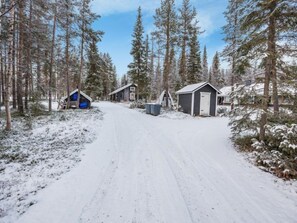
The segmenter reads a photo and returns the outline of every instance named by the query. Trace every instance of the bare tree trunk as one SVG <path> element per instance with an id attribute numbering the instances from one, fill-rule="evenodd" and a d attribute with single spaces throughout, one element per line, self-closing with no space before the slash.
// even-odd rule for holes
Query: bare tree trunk
<path id="1" fill-rule="evenodd" d="M 50 65 L 49 80 L 49 89 L 48 93 L 49 99 L 49 110 L 51 113 L 52 109 L 52 79 L 53 73 L 54 55 L 55 42 L 56 30 L 56 23 L 57 17 L 56 13 L 57 1 L 55 1 L 54 4 L 54 12 L 53 25 L 52 36 L 51 53 Z"/>
<path id="2" fill-rule="evenodd" d="M 276 44 L 275 40 L 276 36 L 276 29 L 275 18 L 273 15 L 273 13 L 276 7 L 276 3 L 272 2 L 270 6 L 270 8 L 271 16 L 269 17 L 268 32 L 268 44 L 267 42 L 268 48 L 267 53 L 268 55 L 266 59 L 266 69 L 265 74 L 264 91 L 264 95 L 262 103 L 262 109 L 263 111 L 260 122 L 260 134 L 259 138 L 261 142 L 265 140 L 265 125 L 267 124 L 268 110 L 269 96 L 269 92 L 270 78 L 272 78 L 273 86 L 274 87 L 275 87 L 273 91 L 273 98 L 277 101 L 273 102 L 275 103 L 274 113 L 278 112 L 278 102 L 276 74 Z"/>
<path id="3" fill-rule="evenodd" d="M 10 12 L 9 24 L 8 41 L 9 45 L 8 60 L 8 68 L 6 76 L 5 97 L 5 101 L 6 121 L 6 130 L 10 131 L 11 129 L 11 116 L 10 105 L 9 100 L 10 102 L 11 88 L 11 82 L 13 63 L 13 43 L 14 23 L 14 16 L 15 8 L 14 10 L 15 5 L 15 1 L 13 0 L 11 0 L 10 5 L 11 9 L 12 8 Z"/>
<path id="4" fill-rule="evenodd" d="M 271 14 L 269 18 L 269 40 L 268 38 L 269 44 L 269 55 L 271 58 L 271 77 L 273 90 L 272 97 L 273 99 L 274 115 L 277 115 L 279 112 L 279 102 L 278 95 L 277 76 L 277 71 L 276 67 L 277 59 L 276 61 L 277 56 L 276 45 L 276 19 L 274 13 L 275 10 L 277 6 L 275 1 L 271 3 Z"/>
<path id="5" fill-rule="evenodd" d="M 13 35 L 13 66 L 12 83 L 12 95 L 13 103 L 13 107 L 15 110 L 17 106 L 17 102 L 16 87 L 16 49 L 15 51 L 16 47 L 16 35 L 14 31 Z M 14 29 L 15 31 L 15 19 L 16 17 L 14 13 L 14 15 Z"/>
<path id="6" fill-rule="evenodd" d="M 67 103 L 66 108 L 69 109 L 70 105 L 70 91 L 69 74 L 69 54 L 70 36 L 69 31 L 70 25 L 69 16 L 69 1 L 66 1 L 67 16 L 66 23 L 66 33 L 65 37 L 66 45 L 65 49 L 66 65 L 66 71 L 67 93 Z"/>
<path id="7" fill-rule="evenodd" d="M 18 111 L 22 114 L 24 113 L 23 98 L 23 59 L 24 31 L 24 24 L 22 20 L 23 20 L 23 1 L 19 1 L 19 14 L 18 18 L 19 22 L 18 28 L 19 30 L 18 39 L 19 37 L 18 44 L 18 64 L 17 83 L 17 97 L 18 107 Z"/>
<path id="8" fill-rule="evenodd" d="M 164 64 L 163 81 L 163 85 L 165 89 L 166 99 L 166 107 L 170 106 L 169 105 L 168 99 L 169 91 L 169 82 L 170 64 L 170 20 L 169 16 L 166 17 L 168 17 L 167 21 L 166 30 L 166 48 Z"/>
<path id="9" fill-rule="evenodd" d="M 29 20 L 29 24 L 27 37 L 27 47 L 26 51 L 27 51 L 26 65 L 25 82 L 25 109 L 28 109 L 29 91 L 29 89 L 30 81 L 32 76 L 31 67 L 31 53 L 32 37 L 31 33 L 32 27 L 32 15 L 33 5 L 32 0 L 30 0 L 30 5 Z"/>
<path id="10" fill-rule="evenodd" d="M 84 47 L 85 29 L 85 21 L 84 14 L 85 4 L 85 0 L 83 0 L 82 11 L 82 26 L 81 41 L 80 58 L 80 70 L 78 80 L 78 95 L 76 108 L 79 108 L 80 100 L 81 82 L 82 75 L 83 71 L 84 57 Z"/>
<path id="11" fill-rule="evenodd" d="M 1 41 L 0 44 L 0 64 L 1 62 L 0 67 L 0 112 L 1 110 L 2 103 L 4 100 L 2 102 L 3 93 L 2 89 L 3 90 L 4 71 L 3 62 L 4 64 L 3 57 L 3 41 Z M 5 1 L 3 0 L 1 0 L 1 4 L 0 6 L 2 10 L 0 10 L 0 11 L 2 15 L 5 11 Z M 0 20 L 0 33 L 2 37 L 3 28 L 2 24 L 2 20 Z"/>
<path id="12" fill-rule="evenodd" d="M 234 100 L 233 96 L 234 90 L 234 63 L 233 61 L 232 68 L 232 72 L 231 76 L 232 74 L 231 79 L 231 96 L 230 100 L 231 104 L 231 111 L 235 110 L 234 109 Z"/>
<path id="13" fill-rule="evenodd" d="M 42 90 L 41 85 L 41 63 L 40 59 L 41 55 L 40 50 L 40 44 L 38 40 L 37 41 L 37 50 L 36 54 L 37 52 L 36 65 L 36 76 L 37 80 L 36 81 L 38 94 L 39 92 L 41 95 Z"/>

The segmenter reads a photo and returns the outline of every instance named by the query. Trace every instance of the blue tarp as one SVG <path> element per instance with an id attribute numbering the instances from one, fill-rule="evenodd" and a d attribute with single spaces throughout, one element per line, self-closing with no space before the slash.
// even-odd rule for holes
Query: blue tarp
<path id="1" fill-rule="evenodd" d="M 85 102 L 80 102 L 79 106 L 80 107 L 78 108 L 85 109 L 89 107 L 88 102 L 84 101 Z"/>
<path id="2" fill-rule="evenodd" d="M 77 101 L 78 96 L 78 92 L 75 93 L 70 96 L 70 100 L 73 101 Z"/>

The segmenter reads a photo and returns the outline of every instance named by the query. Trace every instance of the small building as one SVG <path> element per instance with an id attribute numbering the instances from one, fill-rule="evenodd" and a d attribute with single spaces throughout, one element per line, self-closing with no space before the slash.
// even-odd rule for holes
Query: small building
<path id="1" fill-rule="evenodd" d="M 109 94 L 111 102 L 112 101 L 120 102 L 122 101 L 126 101 L 124 102 L 131 101 L 135 101 L 136 97 L 136 93 L 137 85 L 132 83 L 130 84 L 128 84 L 114 91 Z"/>
<path id="2" fill-rule="evenodd" d="M 220 94 L 218 96 L 218 105 L 231 105 L 232 90 L 232 86 L 226 86 L 220 89 Z M 249 86 L 250 84 L 248 85 L 234 85 L 233 90 L 234 91 L 239 88 L 241 88 L 245 86 Z M 233 101 L 234 104 L 238 104 L 238 102 L 235 98 Z"/>
<path id="3" fill-rule="evenodd" d="M 205 82 L 195 84 L 189 85 L 176 92 L 177 95 L 178 105 L 184 113 L 187 113 L 192 115 L 193 116 L 216 116 L 217 112 L 217 95 L 221 92 L 218 90 L 209 83 Z"/>
<path id="4" fill-rule="evenodd" d="M 90 97 L 86 94 L 84 92 L 80 91 L 80 95 L 79 106 L 80 109 L 86 109 L 91 107 L 91 103 L 92 101 L 91 97 Z M 70 108 L 76 108 L 77 104 L 78 94 L 78 88 L 70 93 Z M 67 103 L 68 97 L 63 97 L 62 100 L 62 104 L 63 102 L 62 108 L 65 108 Z"/>
<path id="5" fill-rule="evenodd" d="M 164 90 L 159 97 L 156 102 L 158 104 L 163 105 L 161 106 L 166 107 L 166 99 L 167 95 L 165 90 Z M 172 97 L 169 91 L 168 93 L 168 106 L 172 108 L 174 108 L 174 102 Z"/>

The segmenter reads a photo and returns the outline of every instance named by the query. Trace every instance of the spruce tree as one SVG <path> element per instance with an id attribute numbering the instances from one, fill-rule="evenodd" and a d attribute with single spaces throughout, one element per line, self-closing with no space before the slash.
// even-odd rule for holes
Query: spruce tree
<path id="1" fill-rule="evenodd" d="M 191 74 L 187 74 L 188 69 L 187 66 L 187 47 L 189 43 L 190 39 L 190 35 L 196 27 L 195 21 L 197 14 L 195 8 L 192 8 L 190 4 L 190 0 L 183 0 L 181 8 L 179 8 L 178 25 L 178 27 L 180 31 L 179 42 L 180 47 L 181 45 L 181 54 L 179 62 L 179 70 L 180 82 L 181 86 L 185 86 L 187 83 L 188 75 L 193 75 Z"/>
<path id="2" fill-rule="evenodd" d="M 219 54 L 220 53 L 216 52 L 214 57 L 213 59 L 212 66 L 211 81 L 210 83 L 215 86 L 215 87 L 220 88 L 224 86 L 224 79 L 221 72 L 220 67 L 220 63 Z"/>
<path id="3" fill-rule="evenodd" d="M 189 45 L 190 49 L 190 52 L 188 57 L 187 70 L 187 84 L 193 84 L 201 81 L 202 79 L 201 75 L 202 73 L 201 60 L 200 47 L 197 36 L 197 31 L 195 28 L 191 33 Z"/>
<path id="4" fill-rule="evenodd" d="M 262 142 L 265 138 L 265 126 L 267 123 L 268 113 L 269 91 L 270 82 L 272 82 L 272 87 L 273 91 L 272 96 L 274 107 L 274 114 L 277 115 L 279 111 L 278 94 L 278 85 L 277 67 L 280 66 L 282 70 L 283 58 L 286 56 L 292 56 L 292 50 L 294 50 L 297 36 L 296 32 L 297 28 L 297 8 L 296 1 L 270 0 L 252 0 L 250 1 L 244 1 L 240 4 L 241 12 L 240 22 L 241 30 L 245 33 L 244 40 L 239 49 L 240 55 L 248 59 L 253 59 L 257 58 L 262 60 L 265 68 L 265 75 L 263 80 L 264 84 L 264 93 L 262 98 L 261 111 L 259 138 Z"/>
<path id="5" fill-rule="evenodd" d="M 206 46 L 204 46 L 203 55 L 202 74 L 202 80 L 206 82 L 210 81 L 209 80 L 208 66 L 207 55 L 207 51 Z"/>
<path id="6" fill-rule="evenodd" d="M 147 79 L 147 74 L 145 60 L 145 47 L 143 39 L 144 30 L 142 22 L 142 18 L 141 7 L 139 7 L 138 10 L 137 20 L 135 25 L 134 28 L 132 44 L 132 48 L 130 54 L 132 55 L 133 59 L 133 60 L 128 66 L 129 69 L 128 74 L 133 82 L 133 83 L 137 84 L 137 99 L 138 101 L 140 96 L 145 96 L 145 90 Z"/>
<path id="7" fill-rule="evenodd" d="M 87 68 L 87 75 L 85 83 L 85 87 L 86 93 L 92 97 L 93 98 L 98 98 L 102 97 L 103 91 L 103 82 L 102 73 L 103 75 L 102 59 L 100 58 L 97 46 L 97 39 L 94 37 L 89 46 L 87 53 L 88 57 Z"/>
<path id="8" fill-rule="evenodd" d="M 95 20 L 97 20 L 100 16 L 96 14 L 91 11 L 91 0 L 82 0 L 80 5 L 79 8 L 80 8 L 79 15 L 78 17 L 80 22 L 78 25 L 79 25 L 80 45 L 80 64 L 78 80 L 77 87 L 78 85 L 78 88 L 77 107 L 79 107 L 80 95 L 81 87 L 82 83 L 82 79 L 84 68 L 84 58 L 85 44 L 89 42 L 89 41 L 95 37 L 92 36 L 96 35 L 98 40 L 101 40 L 101 36 L 103 35 L 103 32 L 99 31 L 95 32 L 91 27 Z"/>

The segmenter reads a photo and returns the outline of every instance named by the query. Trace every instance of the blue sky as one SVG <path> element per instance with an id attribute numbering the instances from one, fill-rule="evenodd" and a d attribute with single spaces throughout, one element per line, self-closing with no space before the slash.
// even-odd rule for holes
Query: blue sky
<path id="1" fill-rule="evenodd" d="M 136 19 L 138 6 L 142 6 L 143 16 L 143 23 L 145 30 L 145 32 L 149 34 L 154 29 L 153 22 L 154 22 L 153 17 L 156 8 L 160 7 L 160 0 L 93 0 L 93 10 L 102 16 L 94 25 L 96 29 L 99 29 L 105 32 L 102 41 L 99 45 L 99 50 L 102 52 L 108 52 L 111 56 L 116 67 L 117 71 L 119 77 L 127 72 L 127 66 L 132 60 L 130 53 L 133 29 Z M 212 58 L 216 51 L 221 51 L 224 46 L 223 36 L 221 27 L 225 24 L 225 21 L 223 13 L 226 9 L 228 0 L 191 0 L 192 5 L 196 7 L 200 24 L 205 33 L 200 36 L 199 40 L 202 48 L 206 45 L 208 53 L 208 63 L 211 64 Z M 176 0 L 176 7 L 180 6 L 182 0 Z"/>

